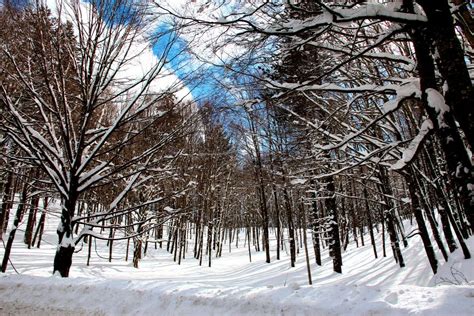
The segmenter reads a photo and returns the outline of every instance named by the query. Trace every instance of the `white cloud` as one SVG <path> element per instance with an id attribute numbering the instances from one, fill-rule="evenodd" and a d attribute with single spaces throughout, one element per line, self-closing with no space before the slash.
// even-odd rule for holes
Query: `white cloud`
<path id="1" fill-rule="evenodd" d="M 161 22 L 154 20 L 134 39 L 129 51 L 123 57 L 129 58 L 125 65 L 121 65 L 118 73 L 116 77 L 116 81 L 120 82 L 124 87 L 132 85 L 149 75 L 149 72 L 163 62 L 154 54 L 150 43 L 147 38 L 156 28 L 157 24 Z M 90 3 L 79 0 L 44 0 L 53 15 L 72 22 L 77 36 L 81 24 L 89 22 L 89 14 L 91 7 Z M 149 87 L 149 92 L 157 92 L 169 91 L 175 93 L 178 99 L 192 101 L 192 95 L 189 90 L 172 70 L 170 66 L 164 65 L 159 74 Z M 74 17 L 74 8 L 80 10 L 81 14 L 81 22 Z"/>

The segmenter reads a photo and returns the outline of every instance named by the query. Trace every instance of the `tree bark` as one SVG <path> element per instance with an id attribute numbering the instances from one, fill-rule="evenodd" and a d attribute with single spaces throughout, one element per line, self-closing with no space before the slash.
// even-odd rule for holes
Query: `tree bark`
<path id="1" fill-rule="evenodd" d="M 27 223 L 24 236 L 24 242 L 30 249 L 32 244 L 33 232 L 36 219 L 36 215 L 38 207 L 39 199 L 39 195 L 37 194 L 31 198 L 31 203 L 29 212 L 27 220 Z"/>
<path id="2" fill-rule="evenodd" d="M 449 177 L 456 185 L 455 192 L 459 197 L 471 227 L 474 227 L 474 195 L 472 195 L 471 186 L 474 181 L 473 176 L 473 168 L 460 135 L 457 129 L 453 114 L 463 130 L 472 149 L 474 145 L 474 119 L 472 115 L 472 100 L 474 100 L 471 83 L 464 60 L 464 56 L 454 33 L 451 16 L 446 17 L 445 6 L 441 5 L 439 13 L 433 12 L 439 10 L 432 8 L 430 4 L 421 1 L 429 12 L 429 19 L 439 18 L 440 27 L 452 30 L 443 30 L 434 25 L 437 21 L 430 21 L 430 29 L 417 28 L 412 31 L 412 38 L 416 56 L 422 94 L 422 98 L 426 111 L 434 126 L 446 159 Z M 438 64 L 441 72 L 448 85 L 448 90 L 446 94 L 446 102 L 453 111 L 446 112 L 442 115 L 429 105 L 427 99 L 427 89 L 439 90 L 436 81 L 434 61 L 430 51 L 430 42 L 433 37 L 439 55 Z M 438 5 L 442 0 L 433 1 L 433 6 Z M 451 20 L 451 25 L 447 21 Z"/>
<path id="3" fill-rule="evenodd" d="M 38 240 L 37 244 L 37 248 L 40 248 L 40 246 L 44 229 L 45 222 L 48 205 L 48 197 L 44 197 L 43 202 L 43 208 L 37 228 L 33 239 L 32 244 L 34 246 L 36 242 L 36 240 Z"/>
<path id="4" fill-rule="evenodd" d="M 58 241 L 58 247 L 55 255 L 53 269 L 53 274 L 59 273 L 60 277 L 69 277 L 69 273 L 72 262 L 72 257 L 74 252 L 75 246 L 73 239 L 73 228 L 71 220 L 74 215 L 75 208 L 77 201 L 77 194 L 70 194 L 68 199 L 62 200 L 62 211 L 59 225 L 57 229 Z"/>
<path id="5" fill-rule="evenodd" d="M 474 99 L 474 93 L 468 69 L 464 57 L 464 53 L 456 33 L 450 6 L 448 0 L 417 0 L 425 12 L 428 19 L 428 27 L 433 38 L 434 44 L 437 50 L 436 61 L 441 74 L 446 81 L 448 88 L 446 92 L 446 102 L 452 109 L 455 117 L 464 133 L 472 150 L 474 147 L 474 112 L 472 109 L 472 103 Z"/>
<path id="6" fill-rule="evenodd" d="M 342 273 L 342 265 L 341 244 L 339 232 L 339 226 L 337 210 L 335 192 L 335 186 L 333 176 L 329 176 L 324 179 L 326 181 L 325 186 L 325 204 L 326 212 L 328 219 L 328 224 L 330 240 L 329 245 L 329 253 L 332 258 L 333 262 L 333 270 L 338 273 Z"/>
<path id="7" fill-rule="evenodd" d="M 307 228 L 306 224 L 307 220 L 306 215 L 306 211 L 303 204 L 302 206 L 301 204 L 301 210 L 303 214 L 303 238 L 305 255 L 307 270 L 308 281 L 309 285 L 312 285 L 312 281 L 311 268 L 309 256 L 307 241 Z"/>
<path id="8" fill-rule="evenodd" d="M 284 187 L 283 190 L 283 195 L 285 204 L 285 208 L 287 217 L 287 223 L 288 235 L 290 251 L 290 265 L 291 267 L 295 267 L 296 257 L 296 240 L 294 223 L 292 214 L 292 210 L 290 198 L 288 191 L 286 187 Z"/>
<path id="9" fill-rule="evenodd" d="M 20 220 L 24 211 L 27 199 L 28 187 L 28 183 L 25 181 L 20 199 L 19 204 L 17 208 L 12 228 L 9 235 L 5 249 L 1 269 L 2 272 L 5 273 L 7 268 L 10 257 L 12 247 L 16 232 L 20 223 Z"/>
<path id="10" fill-rule="evenodd" d="M 380 188 L 384 198 L 385 204 L 384 216 L 386 220 L 386 226 L 389 236 L 394 256 L 400 267 L 405 267 L 404 259 L 401 252 L 400 247 L 399 240 L 396 231 L 394 213 L 394 206 L 392 202 L 388 197 L 393 195 L 393 193 L 385 170 L 380 167 L 379 170 L 379 176 L 381 183 Z"/>
<path id="11" fill-rule="evenodd" d="M 372 245 L 375 258 L 378 258 L 377 250 L 375 240 L 373 229 L 372 217 L 370 209 L 369 210 L 368 197 L 367 191 L 364 185 L 363 191 L 367 218 L 367 220 L 369 231 L 371 242 Z"/>
<path id="12" fill-rule="evenodd" d="M 423 243 L 425 251 L 429 261 L 431 267 L 434 274 L 436 274 L 438 269 L 438 262 L 429 236 L 428 231 L 425 224 L 421 207 L 420 202 L 420 198 L 416 187 L 416 183 L 411 172 L 407 172 L 404 176 L 407 183 L 410 196 L 411 200 L 411 206 L 417 222 L 419 233 Z"/>
<path id="13" fill-rule="evenodd" d="M 10 201 L 11 195 L 12 197 L 13 179 L 13 172 L 9 170 L 6 183 L 4 187 L 1 207 L 0 210 L 0 240 L 3 240 L 3 236 L 5 228 L 7 225 L 6 221 L 7 217 L 7 212 L 9 212 L 9 206 L 11 205 Z"/>
<path id="14" fill-rule="evenodd" d="M 320 266 L 322 264 L 321 260 L 320 237 L 319 212 L 316 198 L 318 197 L 314 191 L 311 193 L 312 197 L 312 217 L 311 215 L 312 221 L 313 243 L 315 255 L 316 264 Z M 316 181 L 312 180 L 312 190 L 316 190 L 315 182 Z"/>
<path id="15" fill-rule="evenodd" d="M 134 268 L 138 268 L 139 264 L 139 260 L 141 259 L 142 247 L 142 241 L 140 237 L 133 240 L 135 241 L 134 243 L 133 262 L 133 266 Z"/>

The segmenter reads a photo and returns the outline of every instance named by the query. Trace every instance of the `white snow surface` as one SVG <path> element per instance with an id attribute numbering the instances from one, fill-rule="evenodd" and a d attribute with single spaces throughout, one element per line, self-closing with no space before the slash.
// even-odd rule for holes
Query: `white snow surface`
<path id="1" fill-rule="evenodd" d="M 438 123 L 439 127 L 447 127 L 446 123 L 444 121 L 444 115 L 445 113 L 450 111 L 450 107 L 446 104 L 444 97 L 436 90 L 431 88 L 427 88 L 426 90 L 428 105 L 433 108 L 434 108 L 437 113 L 437 115 Z"/>
<path id="2" fill-rule="evenodd" d="M 179 265 L 173 261 L 173 256 L 162 249 L 155 250 L 153 242 L 149 244 L 147 256 L 141 260 L 139 269 L 132 268 L 131 261 L 133 247 L 131 242 L 129 261 L 124 262 L 125 242 L 114 242 L 114 259 L 110 264 L 106 259 L 108 252 L 105 242 L 97 241 L 97 247 L 93 247 L 91 265 L 86 267 L 87 246 L 74 255 L 69 279 L 51 276 L 56 238 L 54 228 L 58 221 L 56 215 L 49 213 L 41 249 L 33 248 L 28 250 L 23 243 L 22 230 L 25 224 L 20 225 L 12 253 L 11 259 L 20 276 L 9 266 L 6 274 L 0 274 L 0 315 L 206 315 L 431 315 L 471 315 L 474 310 L 474 267 L 472 259 L 465 260 L 459 250 L 452 254 L 445 264 L 435 245 L 441 268 L 434 278 L 418 236 L 409 239 L 409 247 L 402 250 L 407 266 L 401 269 L 395 263 L 387 241 L 387 257 L 382 259 L 381 238 L 377 234 L 378 259 L 374 259 L 369 237 L 365 235 L 365 246 L 357 248 L 353 242 L 343 254 L 343 274 L 332 273 L 332 263 L 325 248 L 323 252 L 323 267 L 316 266 L 311 246 L 310 250 L 313 285 L 308 285 L 304 255 L 304 250 L 300 249 L 295 269 L 290 267 L 287 251 L 282 251 L 282 260 L 276 260 L 275 239 L 271 246 L 272 263 L 266 264 L 264 252 L 257 252 L 252 246 L 252 263 L 248 257 L 248 248 L 244 244 L 245 233 L 241 232 L 239 236 L 239 247 L 233 242 L 231 252 L 227 243 L 220 258 L 212 258 L 212 268 L 207 267 L 208 258 L 204 258 L 202 267 L 192 255 L 193 244 L 191 239 L 186 259 Z M 470 250 L 474 250 L 474 237 L 467 241 Z M 407 231 L 414 229 L 406 222 Z M 0 247 L 0 259 L 4 248 Z"/>

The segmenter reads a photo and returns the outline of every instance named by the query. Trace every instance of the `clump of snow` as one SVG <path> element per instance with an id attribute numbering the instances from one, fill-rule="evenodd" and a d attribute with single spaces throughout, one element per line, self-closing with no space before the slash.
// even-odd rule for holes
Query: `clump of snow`
<path id="1" fill-rule="evenodd" d="M 163 210 L 166 212 L 174 212 L 175 210 L 175 209 L 169 206 L 165 206 Z"/>
<path id="2" fill-rule="evenodd" d="M 298 185 L 305 184 L 306 182 L 306 180 L 301 178 L 295 178 L 297 179 L 293 179 L 289 182 L 293 185 Z"/>
<path id="3" fill-rule="evenodd" d="M 72 235 L 67 236 L 66 234 L 65 234 L 62 239 L 60 246 L 64 248 L 73 247 L 74 247 L 74 241 L 72 237 Z"/>
<path id="4" fill-rule="evenodd" d="M 427 119 L 421 125 L 419 133 L 415 137 L 410 143 L 408 147 L 402 152 L 402 158 L 400 159 L 394 164 L 391 167 L 392 170 L 399 170 L 403 168 L 413 160 L 418 149 L 420 145 L 426 136 L 433 128 L 433 124 L 431 120 Z"/>
<path id="5" fill-rule="evenodd" d="M 429 88 L 425 90 L 425 91 L 427 95 L 427 99 L 428 105 L 429 106 L 435 110 L 437 114 L 437 118 L 439 127 L 447 127 L 446 123 L 444 121 L 444 117 L 445 113 L 449 112 L 450 110 L 449 106 L 445 103 L 445 99 L 444 98 L 437 90 L 430 88 Z"/>
<path id="6" fill-rule="evenodd" d="M 388 113 L 393 111 L 397 109 L 399 105 L 400 101 L 408 97 L 421 97 L 420 85 L 419 84 L 419 79 L 411 78 L 406 80 L 399 86 L 394 86 L 396 93 L 396 97 L 393 99 L 388 101 L 382 106 L 384 113 Z"/>

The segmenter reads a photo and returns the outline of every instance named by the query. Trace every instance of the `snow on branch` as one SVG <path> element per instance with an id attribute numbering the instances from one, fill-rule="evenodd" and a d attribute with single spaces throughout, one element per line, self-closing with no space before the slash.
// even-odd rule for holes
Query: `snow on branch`
<path id="1" fill-rule="evenodd" d="M 364 3 L 349 9 L 340 8 L 339 4 L 333 5 L 335 1 L 317 1 L 321 7 L 321 11 L 317 15 L 303 20 L 299 19 L 287 19 L 283 22 L 273 18 L 271 13 L 283 9 L 278 7 L 285 2 L 264 1 L 263 4 L 257 2 L 253 9 L 246 9 L 239 12 L 233 12 L 232 16 L 226 16 L 216 17 L 209 12 L 193 12 L 193 14 L 183 14 L 161 3 L 155 2 L 156 7 L 164 13 L 181 20 L 186 21 L 190 24 L 196 23 L 196 24 L 212 26 L 234 26 L 244 31 L 241 32 L 254 32 L 269 35 L 293 35 L 327 26 L 335 25 L 343 27 L 348 23 L 370 19 L 381 21 L 388 21 L 405 24 L 422 23 L 427 22 L 427 17 L 420 12 L 412 13 L 401 12 L 399 3 L 378 4 L 376 3 Z"/>
<path id="2" fill-rule="evenodd" d="M 433 128 L 433 124 L 430 119 L 426 119 L 422 124 L 419 132 L 410 143 L 406 149 L 402 153 L 402 158 L 400 159 L 394 164 L 390 168 L 393 170 L 400 170 L 406 167 L 416 156 L 416 154 L 419 150 L 423 141 Z"/>
<path id="3" fill-rule="evenodd" d="M 391 21 L 400 22 L 427 22 L 427 17 L 421 14 L 414 14 L 410 13 L 400 12 L 400 6 L 402 1 L 395 1 L 388 4 L 379 4 L 371 3 L 363 5 L 358 8 L 343 9 L 333 10 L 342 17 L 337 20 L 341 21 L 351 21 L 363 19 L 368 18 L 383 19 Z"/>
<path id="4" fill-rule="evenodd" d="M 404 81 L 401 85 L 397 85 L 395 88 L 396 94 L 396 98 L 393 99 L 387 102 L 383 105 L 383 111 L 386 113 L 392 112 L 399 107 L 401 101 L 408 97 L 412 97 L 421 98 L 421 92 L 419 83 L 419 79 L 415 78 L 411 78 Z"/>
<path id="5" fill-rule="evenodd" d="M 425 91 L 427 95 L 427 99 L 428 105 L 436 111 L 437 115 L 438 124 L 440 128 L 445 127 L 447 126 L 444 121 L 444 117 L 445 113 L 449 112 L 450 110 L 449 106 L 445 103 L 445 100 L 443 96 L 436 90 L 432 88 L 429 88 L 425 90 Z"/>

